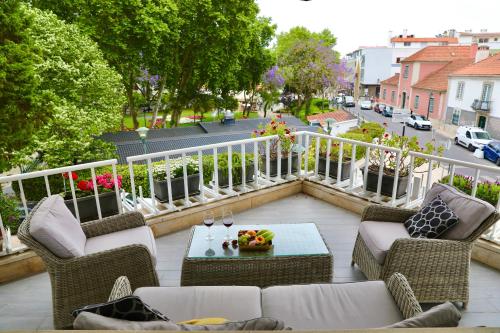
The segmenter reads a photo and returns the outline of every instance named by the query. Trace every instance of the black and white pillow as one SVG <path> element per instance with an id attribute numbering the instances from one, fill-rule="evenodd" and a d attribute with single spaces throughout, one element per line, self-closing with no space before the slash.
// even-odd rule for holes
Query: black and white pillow
<path id="1" fill-rule="evenodd" d="M 439 195 L 425 206 L 418 212 L 407 220 L 404 224 L 411 237 L 418 238 L 436 238 L 449 229 L 458 223 L 459 219 L 456 215 L 441 198 Z"/>
<path id="2" fill-rule="evenodd" d="M 133 295 L 129 295 L 116 300 L 98 304 L 88 305 L 73 311 L 72 314 L 75 318 L 82 312 L 91 312 L 106 317 L 134 321 L 146 321 L 161 320 L 168 321 L 169 319 L 164 315 L 143 302 L 138 296 Z"/>

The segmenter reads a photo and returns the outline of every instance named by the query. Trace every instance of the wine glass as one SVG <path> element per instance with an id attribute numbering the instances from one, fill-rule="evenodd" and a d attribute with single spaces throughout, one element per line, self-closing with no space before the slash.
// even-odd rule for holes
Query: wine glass
<path id="1" fill-rule="evenodd" d="M 229 241 L 231 241 L 231 237 L 229 233 L 230 229 L 234 222 L 232 211 L 228 210 L 230 211 L 224 211 L 223 214 L 223 225 L 227 227 L 227 233 L 224 239 L 224 240 Z"/>
<path id="2" fill-rule="evenodd" d="M 206 226 L 208 230 L 206 238 L 207 241 L 210 241 L 214 239 L 215 238 L 211 235 L 210 228 L 214 223 L 215 219 L 213 212 L 205 212 L 203 216 L 203 222 L 205 226 Z"/>

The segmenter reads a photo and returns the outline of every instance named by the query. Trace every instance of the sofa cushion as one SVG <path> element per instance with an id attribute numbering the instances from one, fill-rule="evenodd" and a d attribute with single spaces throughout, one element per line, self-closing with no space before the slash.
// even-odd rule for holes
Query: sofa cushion
<path id="1" fill-rule="evenodd" d="M 481 223 L 495 211 L 495 207 L 487 202 L 470 196 L 460 191 L 455 188 L 445 184 L 435 183 L 426 195 L 422 204 L 424 206 L 426 205 L 439 195 L 443 200 L 453 211 L 459 218 L 459 223 L 454 227 L 442 234 L 441 238 L 445 239 L 458 240 L 466 239 L 469 236 L 478 228 Z"/>
<path id="2" fill-rule="evenodd" d="M 137 227 L 116 232 L 88 238 L 84 250 L 86 255 L 104 251 L 124 246 L 135 244 L 141 244 L 147 247 L 152 257 L 154 265 L 156 262 L 156 246 L 152 230 L 147 226 Z"/>
<path id="3" fill-rule="evenodd" d="M 52 195 L 44 200 L 36 210 L 31 217 L 29 232 L 31 236 L 43 245 L 55 255 L 61 258 L 71 258 L 85 255 L 85 249 L 86 237 L 79 222 L 65 205 L 63 198 L 59 195 Z"/>
<path id="4" fill-rule="evenodd" d="M 457 327 L 461 318 L 461 314 L 453 304 L 448 302 L 435 306 L 430 309 L 415 316 L 394 324 L 387 326 L 383 328 L 418 328 L 441 327 Z"/>
<path id="5" fill-rule="evenodd" d="M 260 291 L 259 287 L 243 286 L 196 286 L 194 287 L 145 287 L 136 289 L 134 294 L 140 297 L 143 301 L 169 317 L 172 321 L 177 322 L 189 320 L 194 318 L 215 317 L 221 317 L 226 318 L 232 321 L 245 320 L 261 317 L 261 300 Z"/>
<path id="6" fill-rule="evenodd" d="M 262 316 L 282 319 L 285 324 L 295 330 L 309 330 L 326 329 L 330 330 L 341 329 L 351 329 L 374 328 L 389 325 L 400 321 L 404 319 L 390 292 L 383 281 L 366 281 L 368 282 L 337 284 L 326 284 L 279 286 L 270 287 L 262 290 Z"/>
<path id="7" fill-rule="evenodd" d="M 402 223 L 371 221 L 364 221 L 360 224 L 359 231 L 360 235 L 378 263 L 383 264 L 388 251 L 395 240 L 401 238 L 411 238 L 403 223 Z"/>
<path id="8" fill-rule="evenodd" d="M 454 213 L 442 199 L 438 194 L 433 200 L 423 207 L 415 214 L 406 220 L 404 224 L 408 231 L 411 237 L 418 238 L 422 237 L 431 239 L 438 238 L 443 233 L 453 227 L 458 223 L 458 218 Z"/>

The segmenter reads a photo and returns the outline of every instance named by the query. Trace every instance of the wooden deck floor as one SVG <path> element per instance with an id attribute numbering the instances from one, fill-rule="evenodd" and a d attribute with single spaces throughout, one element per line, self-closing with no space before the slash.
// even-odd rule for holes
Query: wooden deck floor
<path id="1" fill-rule="evenodd" d="M 235 215 L 236 224 L 261 224 L 315 222 L 318 226 L 334 255 L 334 282 L 348 282 L 365 280 L 364 275 L 355 267 L 350 267 L 351 255 L 359 222 L 359 216 L 347 211 L 303 194 L 300 194 L 281 200 Z M 47 274 L 43 273 L 11 283 L 0 285 L 0 329 L 52 329 L 50 282 Z M 471 276 L 471 299 L 468 310 L 463 312 L 462 326 L 500 326 L 500 272 L 477 263 L 473 261 Z M 158 255 L 158 267 L 161 286 L 179 286 L 181 263 L 190 230 L 185 230 L 180 232 L 157 239 Z"/>

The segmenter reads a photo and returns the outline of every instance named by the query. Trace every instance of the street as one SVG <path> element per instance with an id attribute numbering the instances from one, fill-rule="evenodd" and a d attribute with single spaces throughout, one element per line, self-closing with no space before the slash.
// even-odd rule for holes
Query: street
<path id="1" fill-rule="evenodd" d="M 393 133 L 402 134 L 403 124 L 399 123 L 393 123 L 392 118 L 386 117 L 372 110 L 361 110 L 358 104 L 352 108 L 347 108 L 356 116 L 358 115 L 368 121 L 376 122 L 381 124 L 386 123 L 388 132 Z M 495 166 L 495 164 L 487 160 L 477 158 L 469 151 L 464 147 L 455 145 L 451 139 L 449 149 L 444 152 L 443 157 L 489 166 Z M 406 125 L 405 134 L 407 136 L 417 136 L 419 141 L 422 145 L 433 140 L 433 136 L 435 136 L 436 143 L 446 146 L 447 143 L 450 139 L 440 134 L 436 131 L 429 131 L 417 130 Z M 481 179 L 491 181 L 500 180 L 500 167 L 498 172 L 493 172 L 481 171 Z M 455 170 L 455 174 L 474 176 L 474 170 L 467 168 L 457 166 Z"/>

